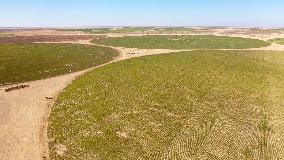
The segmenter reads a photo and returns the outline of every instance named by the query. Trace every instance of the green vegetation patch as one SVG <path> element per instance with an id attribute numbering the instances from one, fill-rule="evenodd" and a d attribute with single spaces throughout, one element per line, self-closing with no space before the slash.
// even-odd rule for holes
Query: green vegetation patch
<path id="1" fill-rule="evenodd" d="M 4 33 L 0 33 L 0 38 L 10 37 L 11 35 Z"/>
<path id="2" fill-rule="evenodd" d="M 119 47 L 135 48 L 146 49 L 237 49 L 256 48 L 268 46 L 271 44 L 264 41 L 253 39 L 234 37 L 212 36 L 137 36 L 135 37 L 115 37 L 103 38 L 97 39 L 92 41 L 93 43 Z"/>
<path id="3" fill-rule="evenodd" d="M 270 42 L 282 45 L 284 45 L 284 38 L 278 38 L 270 40 Z"/>
<path id="4" fill-rule="evenodd" d="M 0 85 L 5 85 L 35 80 L 51 77 L 68 73 L 78 71 L 102 64 L 111 61 L 115 56 L 119 56 L 117 52 L 111 49 L 107 48 L 88 45 L 62 44 L 16 44 L 14 45 L 0 45 Z"/>
<path id="5" fill-rule="evenodd" d="M 284 157 L 283 149 L 284 145 L 284 107 L 284 63 L 274 62 L 275 59 L 283 59 L 284 52 L 244 51 L 193 51 L 136 58 L 108 65 L 82 76 L 61 93 L 52 111 L 48 133 L 50 140 L 49 145 L 52 159 L 100 159 L 104 160 L 123 159 L 280 159 Z"/>

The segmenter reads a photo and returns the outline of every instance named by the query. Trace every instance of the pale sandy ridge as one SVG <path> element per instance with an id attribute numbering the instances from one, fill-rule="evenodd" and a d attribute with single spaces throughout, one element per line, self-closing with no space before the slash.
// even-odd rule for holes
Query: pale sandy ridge
<path id="1" fill-rule="evenodd" d="M 159 31 L 152 31 L 129 33 L 116 33 L 94 34 L 89 34 L 82 31 L 66 31 L 62 30 L 46 29 L 24 30 L 15 30 L 5 32 L 8 34 L 12 34 L 16 36 L 29 36 L 50 35 L 85 35 L 104 36 L 115 37 L 134 36 L 155 35 L 211 35 L 222 36 L 237 37 L 250 38 L 263 40 L 267 40 L 277 38 L 284 38 L 284 30 L 280 32 L 275 31 L 268 29 L 263 29 L 261 34 L 261 30 L 257 32 L 252 31 L 248 28 L 233 28 L 213 29 L 209 29 L 203 30 L 204 28 L 195 27 L 193 32 L 187 31 L 183 32 L 179 32 L 173 31 L 169 33 L 159 33 Z M 265 31 L 267 32 L 269 33 L 265 33 Z"/>
<path id="2" fill-rule="evenodd" d="M 47 133 L 48 117 L 56 96 L 74 80 L 78 77 L 93 69 L 106 65 L 106 64 L 78 72 L 41 80 L 31 82 L 23 83 L 31 86 L 32 87 L 7 93 L 3 90 L 8 86 L 0 88 L 0 143 L 0 157 L 4 160 L 37 160 L 47 158 L 48 160 L 48 144 Z M 190 50 L 181 50 L 159 49 L 143 49 L 131 48 L 115 47 L 107 46 L 116 49 L 120 52 L 120 56 L 107 64 L 131 58 L 149 55 L 185 51 L 192 51 Z M 273 44 L 271 46 L 263 48 L 247 49 L 248 50 L 279 50 L 284 51 L 284 46 Z M 66 43 L 74 43 L 87 44 L 91 45 L 90 41 L 80 41 L 78 42 L 63 42 Z M 44 97 L 54 97 L 54 100 L 48 100 Z M 98 46 L 104 46 L 103 44 Z"/>

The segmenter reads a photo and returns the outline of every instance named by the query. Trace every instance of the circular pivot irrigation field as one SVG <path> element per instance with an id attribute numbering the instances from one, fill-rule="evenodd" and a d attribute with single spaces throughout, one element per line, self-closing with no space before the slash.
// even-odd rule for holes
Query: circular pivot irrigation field
<path id="1" fill-rule="evenodd" d="M 137 58 L 119 62 L 105 66 L 87 74 L 77 80 L 61 93 L 51 115 L 48 133 L 50 139 L 49 143 L 51 158 L 56 159 L 166 159 L 280 159 L 284 157 L 284 131 L 284 56 L 283 52 L 261 51 L 193 51 Z"/>
<path id="2" fill-rule="evenodd" d="M 82 70 L 102 64 L 106 63 L 110 61 L 115 57 L 119 55 L 119 53 L 113 49 L 89 45 L 73 44 L 2 44 L 0 47 L 0 85 L 6 85 L 23 82 L 42 79 L 47 78 L 78 71 Z"/>
<path id="3" fill-rule="evenodd" d="M 146 49 L 243 49 L 254 48 L 265 47 L 270 45 L 270 43 L 265 41 L 254 39 L 236 37 L 214 36 L 209 35 L 187 36 L 170 36 L 146 36 L 112 37 L 104 37 L 96 39 L 92 41 L 93 43 L 106 45 L 110 46 L 121 47 L 133 48 Z"/>

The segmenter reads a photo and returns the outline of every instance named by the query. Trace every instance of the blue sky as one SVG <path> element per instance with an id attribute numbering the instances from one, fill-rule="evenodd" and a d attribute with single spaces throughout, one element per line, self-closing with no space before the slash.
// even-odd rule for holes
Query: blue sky
<path id="1" fill-rule="evenodd" d="M 261 27 L 284 27 L 284 0 L 0 0 L 0 27 L 67 27 L 90 26 L 238 26 Z"/>

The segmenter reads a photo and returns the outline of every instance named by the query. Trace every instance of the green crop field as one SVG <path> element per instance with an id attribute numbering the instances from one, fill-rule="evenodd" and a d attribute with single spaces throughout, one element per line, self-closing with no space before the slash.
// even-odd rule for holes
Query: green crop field
<path id="1" fill-rule="evenodd" d="M 269 46 L 270 44 L 269 42 L 253 39 L 242 38 L 234 37 L 210 36 L 138 36 L 136 37 L 112 37 L 106 38 L 108 37 L 93 40 L 92 42 L 98 44 L 121 47 L 135 48 L 146 49 L 238 49 L 255 48 Z"/>
<path id="2" fill-rule="evenodd" d="M 102 67 L 79 78 L 60 94 L 51 114 L 48 132 L 50 140 L 50 156 L 54 159 L 100 159 L 104 160 L 123 159 L 280 159 L 284 157 L 284 107 L 284 52 L 268 51 L 212 51 L 194 51 L 142 57 L 119 62 Z M 57 154 L 60 147 L 65 146 L 62 154 Z M 222 40 L 226 46 L 227 42 Z M 147 38 L 142 38 L 143 42 Z"/>
<path id="3" fill-rule="evenodd" d="M 270 42 L 272 42 L 277 44 L 284 45 L 284 38 L 278 38 L 270 40 Z"/>
<path id="4" fill-rule="evenodd" d="M 10 36 L 10 35 L 4 33 L 0 33 L 0 38 L 2 38 Z"/>
<path id="5" fill-rule="evenodd" d="M 41 79 L 64 74 L 81 70 L 102 64 L 110 61 L 116 56 L 118 56 L 118 53 L 112 49 L 101 47 L 86 45 L 64 44 L 14 44 L 12 45 L 0 45 L 0 86 L 5 85 L 35 80 Z"/>

